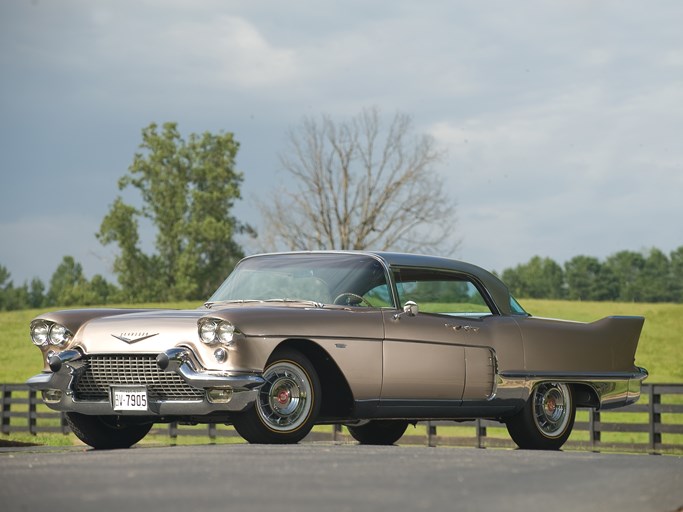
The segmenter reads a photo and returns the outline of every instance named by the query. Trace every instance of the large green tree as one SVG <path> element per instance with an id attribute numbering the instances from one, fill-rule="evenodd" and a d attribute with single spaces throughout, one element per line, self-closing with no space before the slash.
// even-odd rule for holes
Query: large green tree
<path id="1" fill-rule="evenodd" d="M 50 281 L 50 289 L 46 298 L 47 304 L 51 306 L 64 306 L 105 304 L 115 298 L 118 291 L 115 286 L 109 283 L 100 275 L 95 275 L 89 282 L 83 272 L 83 267 L 71 256 L 64 256 L 60 264 L 52 275 Z M 41 307 L 38 304 L 34 305 L 33 301 L 38 301 L 42 283 L 38 283 L 34 280 L 31 284 L 31 290 L 27 289 L 27 300 L 35 307 Z"/>
<path id="2" fill-rule="evenodd" d="M 671 265 L 667 255 L 657 248 L 652 248 L 646 253 L 643 267 L 638 284 L 639 295 L 636 300 L 643 302 L 667 302 L 673 300 L 673 286 L 671 280 Z"/>
<path id="3" fill-rule="evenodd" d="M 567 298 L 574 300 L 595 300 L 599 301 L 608 300 L 614 300 L 618 294 L 618 282 L 611 269 L 604 266 L 597 258 L 589 256 L 580 255 L 574 257 L 565 263 L 565 277 L 567 288 Z"/>
<path id="4" fill-rule="evenodd" d="M 87 281 L 83 273 L 82 265 L 76 261 L 72 256 L 64 256 L 60 264 L 51 276 L 50 283 L 50 288 L 47 297 L 48 304 L 53 305 L 68 306 L 80 303 L 87 283 Z"/>
<path id="5" fill-rule="evenodd" d="M 519 297 L 530 298 L 540 298 L 559 299 L 564 297 L 564 274 L 561 266 L 551 259 L 535 256 L 530 259 L 528 263 L 517 265 L 515 268 L 507 269 L 503 272 L 502 277 L 503 281 L 506 282 L 513 294 Z"/>
<path id="6" fill-rule="evenodd" d="M 241 223 L 231 214 L 235 201 L 239 199 L 243 175 L 235 170 L 235 159 L 239 146 L 231 133 L 210 134 L 191 134 L 187 140 L 182 138 L 175 123 L 164 123 L 161 129 L 153 123 L 142 130 L 142 143 L 127 173 L 119 180 L 119 190 L 132 189 L 139 193 L 142 203 L 138 206 L 129 205 L 120 197 L 115 200 L 101 224 L 98 239 L 104 244 L 116 243 L 120 249 L 113 265 L 125 298 L 129 300 L 169 300 L 206 298 L 226 276 L 243 253 L 234 237 L 238 234 L 253 231 L 249 226 Z M 142 218 L 156 227 L 155 254 L 145 254 L 140 246 L 139 225 Z"/>
<path id="7" fill-rule="evenodd" d="M 646 260 L 641 253 L 625 250 L 611 255 L 605 261 L 604 266 L 616 277 L 618 284 L 618 295 L 615 300 L 626 302 L 635 302 L 641 300 L 642 296 L 641 289 L 642 275 Z"/>

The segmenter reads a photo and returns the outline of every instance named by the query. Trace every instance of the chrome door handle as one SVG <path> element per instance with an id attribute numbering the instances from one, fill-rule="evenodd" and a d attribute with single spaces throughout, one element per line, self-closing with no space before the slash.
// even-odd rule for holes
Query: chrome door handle
<path id="1" fill-rule="evenodd" d="M 458 331 L 463 330 L 467 332 L 471 332 L 475 333 L 479 331 L 479 328 L 468 325 L 464 325 L 464 326 L 459 324 L 455 325 L 449 324 L 445 324 L 445 326 L 451 328 L 456 331 Z"/>

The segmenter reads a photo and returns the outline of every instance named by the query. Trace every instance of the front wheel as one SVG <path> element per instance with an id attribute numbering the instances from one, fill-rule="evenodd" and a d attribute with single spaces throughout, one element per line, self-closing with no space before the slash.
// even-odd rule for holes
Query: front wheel
<path id="1" fill-rule="evenodd" d="M 252 408 L 239 414 L 234 421 L 234 427 L 241 436 L 250 443 L 273 444 L 296 443 L 302 439 L 309 433 L 315 422 L 320 408 L 321 388 L 317 374 L 309 360 L 301 353 L 291 350 L 281 350 L 272 356 L 264 371 L 265 384 L 259 389 L 257 401 Z"/>
<path id="2" fill-rule="evenodd" d="M 571 433 L 574 423 L 576 410 L 571 389 L 567 384 L 547 382 L 538 384 L 533 390 L 529 399 L 522 410 L 506 422 L 507 429 L 514 442 L 522 449 L 559 450 L 563 446 Z"/>
<path id="3" fill-rule="evenodd" d="M 352 426 L 348 426 L 348 429 L 353 438 L 362 444 L 375 445 L 394 445 L 404 434 L 408 425 L 408 421 L 398 420 L 374 420 L 362 425 Z"/>
<path id="4" fill-rule="evenodd" d="M 144 438 L 152 427 L 153 423 L 138 423 L 122 422 L 115 416 L 94 416 L 71 412 L 66 412 L 66 420 L 74 434 L 82 441 L 95 449 L 109 449 L 128 448 Z"/>

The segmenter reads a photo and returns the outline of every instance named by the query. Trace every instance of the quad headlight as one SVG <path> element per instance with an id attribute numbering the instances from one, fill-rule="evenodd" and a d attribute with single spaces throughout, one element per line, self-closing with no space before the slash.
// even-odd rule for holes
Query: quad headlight
<path id="1" fill-rule="evenodd" d="M 219 322 L 213 319 L 204 319 L 198 323 L 199 330 L 199 334 L 201 341 L 207 344 L 211 344 L 215 342 L 217 337 L 216 334 L 218 327 Z"/>
<path id="2" fill-rule="evenodd" d="M 53 324 L 50 329 L 48 338 L 50 344 L 55 346 L 62 347 L 66 345 L 71 339 L 71 334 L 66 327 L 60 324 Z"/>
<path id="3" fill-rule="evenodd" d="M 40 320 L 42 321 L 36 321 L 31 323 L 31 338 L 33 343 L 37 346 L 44 346 L 48 344 L 48 339 L 50 326 L 47 322 Z"/>
<path id="4" fill-rule="evenodd" d="M 229 346 L 233 344 L 234 340 L 234 335 L 236 331 L 235 327 L 228 321 L 212 318 L 201 318 L 198 323 L 198 328 L 199 336 L 202 342 L 209 345 L 220 343 Z"/>
<path id="5" fill-rule="evenodd" d="M 38 346 L 43 346 L 50 345 L 58 347 L 63 347 L 69 343 L 74 335 L 64 326 L 60 324 L 42 320 L 38 320 L 31 323 L 30 329 L 32 342 Z"/>

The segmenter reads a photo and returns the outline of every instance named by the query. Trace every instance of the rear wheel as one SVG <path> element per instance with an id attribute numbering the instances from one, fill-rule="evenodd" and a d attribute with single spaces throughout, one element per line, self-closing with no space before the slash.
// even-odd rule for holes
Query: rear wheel
<path id="1" fill-rule="evenodd" d="M 261 387 L 254 407 L 238 415 L 234 421 L 234 426 L 238 433 L 250 443 L 274 444 L 295 443 L 302 439 L 309 433 L 315 422 L 320 408 L 321 388 L 317 374 L 309 360 L 301 353 L 291 350 L 281 350 L 274 354 L 264 371 L 265 384 Z"/>
<path id="2" fill-rule="evenodd" d="M 558 450 L 563 446 L 571 433 L 574 423 L 576 410 L 571 389 L 567 384 L 561 383 L 546 382 L 536 385 L 529 399 L 521 411 L 507 421 L 507 429 L 515 443 L 521 448 L 527 449 Z"/>
<path id="3" fill-rule="evenodd" d="M 94 416 L 71 412 L 66 412 L 66 419 L 73 433 L 82 441 L 95 449 L 107 449 L 128 448 L 143 439 L 151 429 L 153 423 L 138 423 L 122 422 L 118 416 Z"/>
<path id="4" fill-rule="evenodd" d="M 377 445 L 394 445 L 404 434 L 408 425 L 408 421 L 396 420 L 374 420 L 362 425 L 352 426 L 348 426 L 349 431 L 353 438 L 362 444 Z"/>

